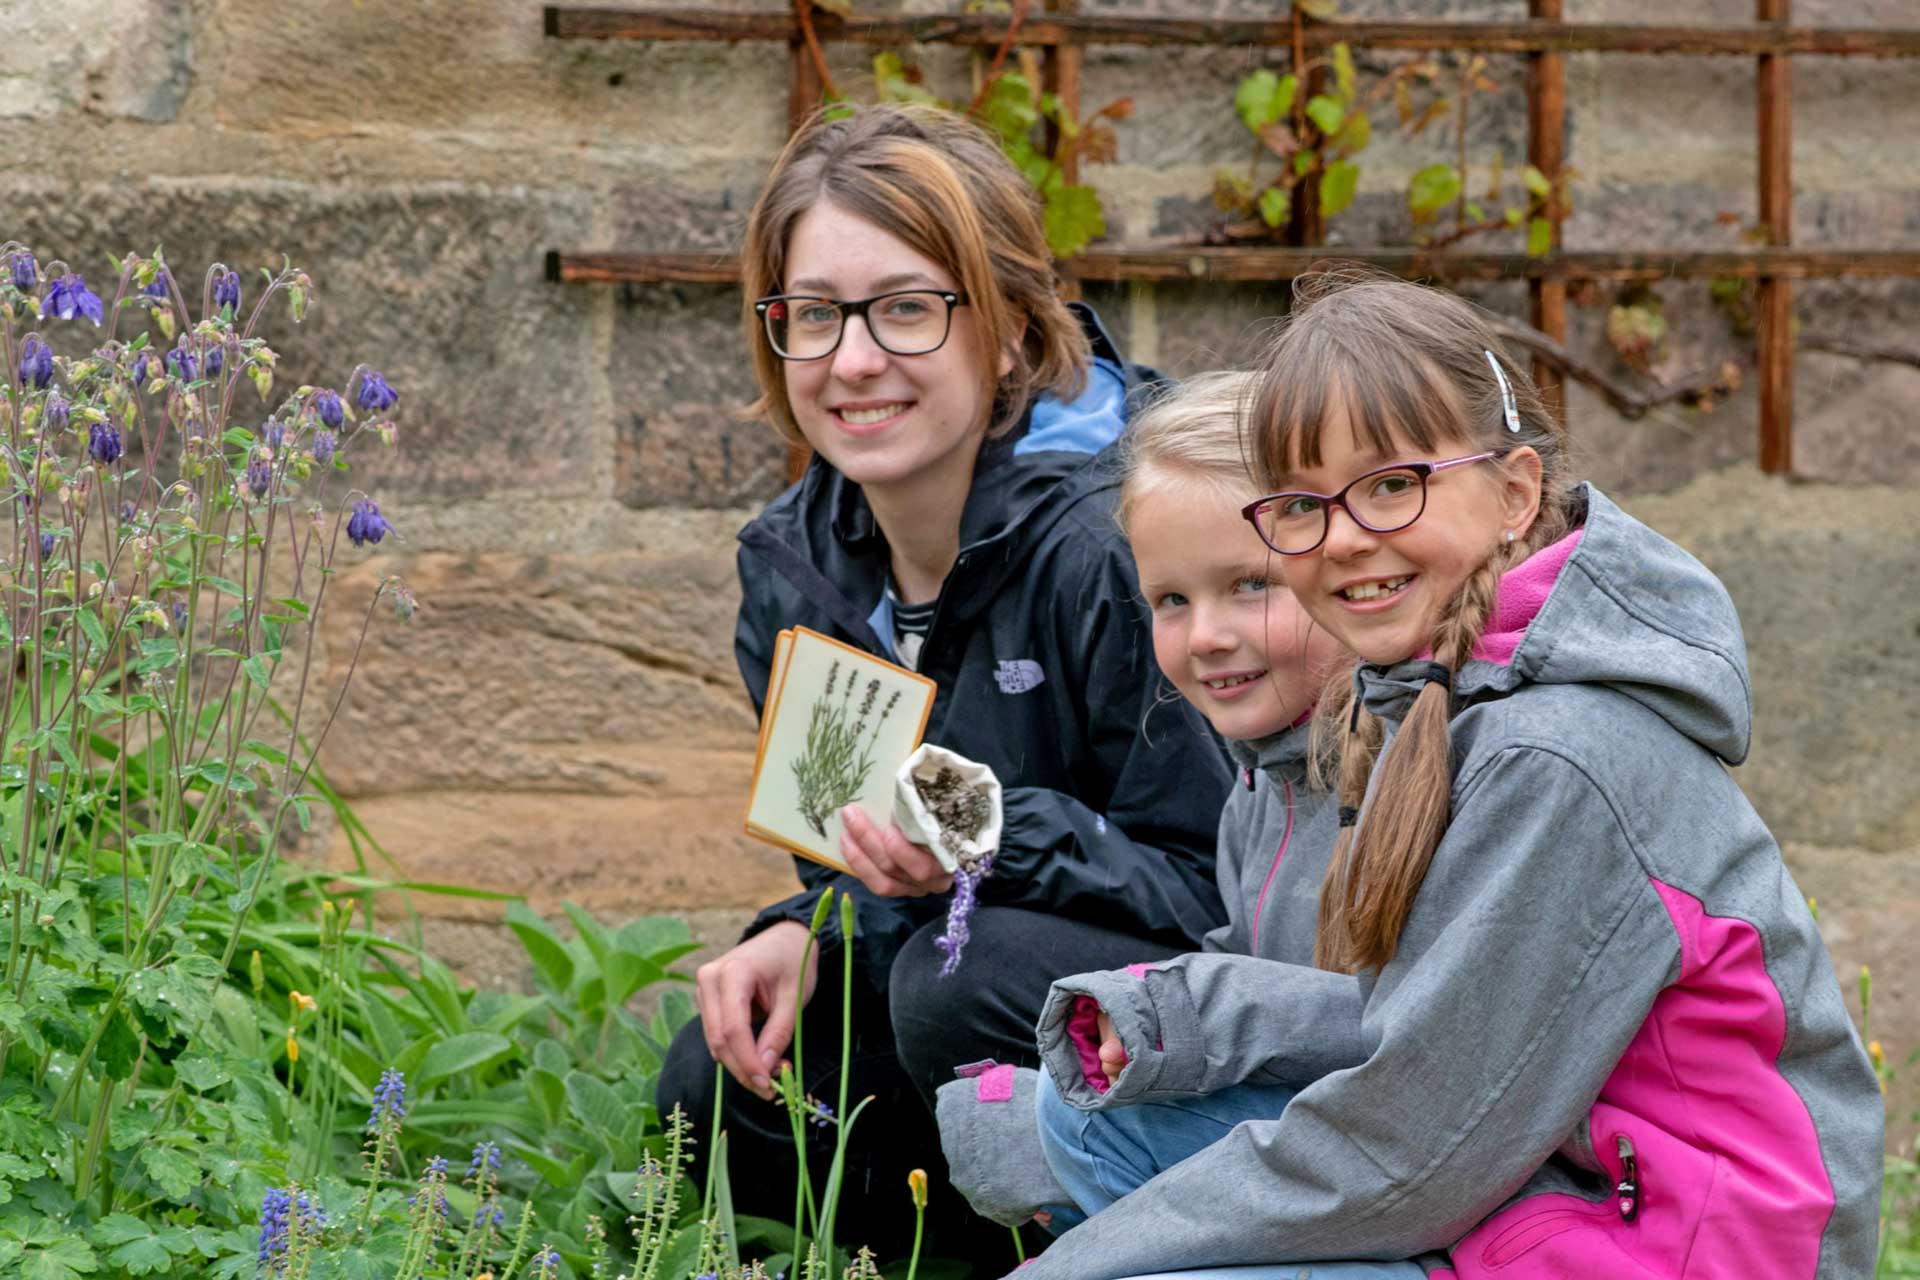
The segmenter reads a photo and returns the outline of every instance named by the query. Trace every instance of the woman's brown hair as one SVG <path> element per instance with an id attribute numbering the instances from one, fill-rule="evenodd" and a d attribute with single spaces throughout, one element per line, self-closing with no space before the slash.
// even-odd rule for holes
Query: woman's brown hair
<path id="1" fill-rule="evenodd" d="M 786 394 L 782 360 L 772 351 L 753 303 L 782 290 L 790 235 L 799 218 L 824 199 L 886 231 L 951 272 L 969 299 L 954 320 L 975 325 L 987 358 L 984 390 L 994 411 L 988 430 L 999 433 L 1012 425 L 1041 391 L 1071 399 L 1084 386 L 1090 345 L 1078 322 L 1060 300 L 1038 196 L 983 128 L 956 113 L 918 105 L 880 105 L 818 115 L 788 141 L 749 216 L 743 260 L 743 323 L 762 393 L 749 412 L 766 415 L 789 443 L 803 443 Z M 992 355 L 1005 351 L 1014 367 L 1002 378 Z"/>
<path id="2" fill-rule="evenodd" d="M 1471 654 L 1490 615 L 1500 573 L 1568 533 L 1572 516 L 1566 428 L 1543 405 L 1526 369 L 1507 356 L 1484 312 L 1454 294 L 1337 267 L 1300 280 L 1293 310 L 1268 352 L 1249 417 L 1254 465 L 1269 490 L 1285 475 L 1320 464 L 1322 426 L 1337 407 L 1360 443 L 1387 456 L 1410 444 L 1429 457 L 1460 443 L 1467 452 L 1498 451 L 1497 467 L 1522 446 L 1539 454 L 1542 498 L 1534 522 L 1511 543 L 1496 544 L 1441 613 L 1430 641 L 1434 659 L 1456 673 Z M 1423 686 L 1380 763 L 1362 824 L 1343 826 L 1321 892 L 1314 962 L 1347 973 L 1385 965 L 1393 956 L 1412 904 L 1451 816 L 1451 686 L 1429 681 Z M 1360 811 L 1384 734 L 1380 720 L 1357 706 L 1351 670 L 1331 683 L 1315 710 L 1315 765 L 1321 778 L 1332 772 L 1343 808 Z M 1508 428 L 1502 387 L 1490 354 L 1510 390 L 1520 430 Z"/>

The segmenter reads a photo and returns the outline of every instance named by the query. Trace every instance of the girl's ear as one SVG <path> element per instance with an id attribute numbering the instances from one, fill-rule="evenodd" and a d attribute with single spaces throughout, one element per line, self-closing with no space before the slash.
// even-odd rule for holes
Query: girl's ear
<path id="1" fill-rule="evenodd" d="M 1543 488 L 1543 463 L 1537 452 L 1528 446 L 1520 446 L 1500 460 L 1498 471 L 1501 486 L 1500 499 L 1503 509 L 1503 526 L 1515 538 L 1524 537 L 1533 524 L 1539 512 Z"/>

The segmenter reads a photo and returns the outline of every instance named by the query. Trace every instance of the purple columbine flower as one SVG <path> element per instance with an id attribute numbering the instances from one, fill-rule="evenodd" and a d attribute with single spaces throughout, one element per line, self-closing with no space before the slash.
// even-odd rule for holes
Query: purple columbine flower
<path id="1" fill-rule="evenodd" d="M 336 438 L 331 431 L 322 430 L 315 433 L 311 442 L 311 450 L 315 462 L 323 466 L 332 465 L 336 449 Z"/>
<path id="2" fill-rule="evenodd" d="M 175 348 L 167 353 L 166 362 L 169 372 L 183 382 L 190 382 L 195 379 L 198 369 L 198 361 L 193 353 L 185 348 Z"/>
<path id="3" fill-rule="evenodd" d="M 31 251 L 22 250 L 10 255 L 9 265 L 13 282 L 16 288 L 23 292 L 31 292 L 37 283 L 38 275 L 37 263 Z"/>
<path id="4" fill-rule="evenodd" d="M 249 490 L 256 499 L 264 498 L 272 487 L 273 471 L 271 458 L 256 457 L 250 459 L 246 471 L 246 483 Z"/>
<path id="5" fill-rule="evenodd" d="M 136 388 L 143 386 L 150 375 L 152 359 L 148 352 L 142 351 L 136 356 L 132 368 L 132 379 Z"/>
<path id="6" fill-rule="evenodd" d="M 285 1188 L 271 1188 L 264 1194 L 261 1209 L 258 1266 L 272 1272 L 284 1258 L 290 1248 L 292 1196 Z"/>
<path id="7" fill-rule="evenodd" d="M 42 319 L 53 318 L 70 320 L 80 316 L 89 319 L 96 327 L 101 324 L 104 313 L 102 301 L 86 288 L 83 277 L 77 273 L 70 273 L 50 281 L 42 303 L 40 315 Z"/>
<path id="8" fill-rule="evenodd" d="M 368 543 L 378 544 L 392 527 L 382 515 L 376 502 L 369 500 L 356 501 L 347 526 L 347 535 L 354 546 L 362 546 Z"/>
<path id="9" fill-rule="evenodd" d="M 43 411 L 43 421 L 48 430 L 64 430 L 70 423 L 71 407 L 68 401 L 56 391 L 49 396 Z"/>
<path id="10" fill-rule="evenodd" d="M 205 361 L 205 373 L 210 378 L 217 376 L 221 372 L 224 362 L 223 348 L 217 345 L 210 348 L 206 354 Z"/>
<path id="11" fill-rule="evenodd" d="M 277 419 L 270 419 L 265 425 L 263 433 L 263 439 L 267 448 L 277 454 L 284 443 L 285 431 L 285 424 Z"/>
<path id="12" fill-rule="evenodd" d="M 148 298 L 164 302 L 169 298 L 170 292 L 165 276 L 157 276 L 154 280 L 143 287 L 142 294 Z"/>
<path id="13" fill-rule="evenodd" d="M 229 270 L 215 277 L 212 288 L 212 301 L 216 308 L 231 308 L 237 314 L 241 301 L 241 290 L 240 279 L 237 271 Z"/>
<path id="14" fill-rule="evenodd" d="M 976 871 L 961 870 L 955 875 L 953 892 L 945 933 L 933 941 L 945 957 L 938 975 L 943 978 L 951 976 L 960 964 L 964 947 L 970 939 L 970 919 L 976 906 L 978 882 L 991 873 L 994 858 L 988 856 L 982 860 Z"/>
<path id="15" fill-rule="evenodd" d="M 367 1126 L 369 1131 L 378 1127 L 383 1119 L 390 1117 L 396 1121 L 403 1119 L 406 1113 L 406 1087 L 403 1073 L 388 1067 L 384 1070 L 373 1092 L 372 1106 Z"/>
<path id="16" fill-rule="evenodd" d="M 50 558 L 53 553 L 56 542 L 56 535 L 51 532 L 43 532 L 39 538 L 39 545 L 42 559 Z"/>
<path id="17" fill-rule="evenodd" d="M 362 409 L 374 413 L 384 412 L 398 402 L 398 396 L 380 373 L 369 370 L 363 376 L 356 397 L 356 404 Z"/>
<path id="18" fill-rule="evenodd" d="M 130 501 L 121 503 L 118 514 L 122 524 L 130 523 L 136 518 L 138 511 L 136 504 Z"/>
<path id="19" fill-rule="evenodd" d="M 322 388 L 315 392 L 312 401 L 313 408 L 323 425 L 330 429 L 337 430 L 344 424 L 344 412 L 342 403 L 338 393 L 330 389 Z"/>
<path id="20" fill-rule="evenodd" d="M 51 384 L 53 373 L 52 353 L 50 348 L 38 335 L 29 335 L 21 346 L 21 359 L 18 375 L 20 385 L 30 389 L 43 389 Z"/>
<path id="21" fill-rule="evenodd" d="M 169 607 L 175 631 L 179 632 L 185 628 L 189 619 L 190 613 L 188 604 L 184 601 L 176 601 Z"/>
<path id="22" fill-rule="evenodd" d="M 122 441 L 119 431 L 108 423 L 96 423 L 91 425 L 88 452 L 94 460 L 104 465 L 111 465 L 123 455 Z"/>

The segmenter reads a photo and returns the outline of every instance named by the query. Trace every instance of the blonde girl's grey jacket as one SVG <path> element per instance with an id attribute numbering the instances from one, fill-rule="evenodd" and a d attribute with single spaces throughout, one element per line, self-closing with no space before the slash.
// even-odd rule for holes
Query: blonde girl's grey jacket
<path id="1" fill-rule="evenodd" d="M 1747 754 L 1752 714 L 1743 639 L 1730 598 L 1704 566 L 1588 488 L 1580 533 L 1507 574 L 1487 640 L 1454 680 L 1452 814 L 1391 963 L 1362 979 L 1358 1057 L 1305 1086 L 1278 1120 L 1250 1122 L 1059 1238 L 1021 1280 L 1096 1280 L 1207 1265 L 1450 1255 L 1434 1274 L 1507 1280 L 1553 1277 L 1864 1277 L 1873 1269 L 1883 1128 L 1882 1100 L 1812 918 L 1771 837 L 1726 770 Z M 1198 1017 L 1227 1003 L 1203 990 L 1214 957 L 1198 955 L 1129 974 L 1088 974 L 1057 983 L 1039 1025 L 1047 1067 L 1068 1102 L 1093 1108 L 1192 1062 L 1209 1062 L 1252 1025 Z M 1088 1086 L 1065 1022 L 1082 994 L 1110 1009 L 1131 1058 L 1110 1096 Z M 1358 673 L 1360 696 L 1393 730 L 1419 691 L 1423 662 Z M 1283 1022 L 1300 986 L 1276 979 L 1244 1003 Z"/>

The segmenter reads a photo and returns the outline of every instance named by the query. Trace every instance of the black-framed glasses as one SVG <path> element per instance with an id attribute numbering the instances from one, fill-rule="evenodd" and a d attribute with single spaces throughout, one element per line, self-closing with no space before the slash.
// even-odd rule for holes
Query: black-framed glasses
<path id="1" fill-rule="evenodd" d="M 1440 472 L 1498 457 L 1499 450 L 1444 460 L 1399 463 L 1363 473 L 1334 495 L 1300 491 L 1282 492 L 1260 498 L 1242 508 L 1241 513 L 1271 550 L 1284 556 L 1305 555 L 1319 547 L 1328 535 L 1332 508 L 1341 506 L 1362 529 L 1381 534 L 1397 532 L 1413 524 L 1425 511 L 1428 477 Z"/>
<path id="2" fill-rule="evenodd" d="M 939 349 L 949 337 L 953 308 L 966 305 L 969 299 L 962 291 L 921 289 L 894 291 L 856 301 L 806 295 L 777 295 L 757 300 L 754 305 L 773 349 L 782 359 L 800 361 L 823 359 L 835 352 L 843 339 L 847 317 L 861 315 L 874 342 L 883 350 L 898 356 L 924 355 Z"/>

